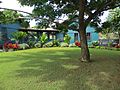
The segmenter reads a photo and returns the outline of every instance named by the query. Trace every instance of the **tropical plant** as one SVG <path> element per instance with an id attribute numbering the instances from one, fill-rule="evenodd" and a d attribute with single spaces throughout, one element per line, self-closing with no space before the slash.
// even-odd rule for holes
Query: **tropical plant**
<path id="1" fill-rule="evenodd" d="M 63 42 L 59 45 L 62 47 L 69 47 L 69 44 L 64 42 Z"/>
<path id="2" fill-rule="evenodd" d="M 23 44 L 19 44 L 19 48 L 18 49 L 22 50 L 30 48 L 28 44 L 26 43 L 21 43 Z"/>
<path id="3" fill-rule="evenodd" d="M 52 43 L 53 45 L 51 46 L 56 47 L 60 46 L 60 44 L 59 40 L 53 40 Z"/>
<path id="4" fill-rule="evenodd" d="M 81 43 L 78 41 L 76 41 L 75 44 L 76 46 L 81 47 Z"/>
<path id="5" fill-rule="evenodd" d="M 97 41 L 93 41 L 92 44 L 94 46 L 99 46 L 99 42 Z"/>
<path id="6" fill-rule="evenodd" d="M 47 41 L 48 39 L 47 34 L 43 33 L 41 37 L 40 36 L 41 47 L 43 47 L 43 46 Z"/>
<path id="7" fill-rule="evenodd" d="M 71 39 L 71 38 L 67 33 L 64 38 L 64 42 L 69 44 Z"/>
<path id="8" fill-rule="evenodd" d="M 22 43 L 22 41 L 27 35 L 27 33 L 26 32 L 18 31 L 17 32 L 13 32 L 12 34 L 12 38 L 16 40 L 18 43 Z"/>
<path id="9" fill-rule="evenodd" d="M 116 35 L 117 33 L 119 40 L 119 45 L 120 43 L 120 8 L 116 8 L 111 10 L 110 9 L 109 14 L 107 18 L 107 22 L 106 20 L 104 23 L 103 22 L 101 26 L 98 26 L 96 30 L 98 31 L 96 32 L 102 32 L 102 34 L 105 34 L 108 40 L 108 43 L 110 43 L 110 37 L 109 33 L 114 33 Z"/>
<path id="10" fill-rule="evenodd" d="M 73 44 L 69 44 L 69 47 L 76 47 L 75 43 L 71 43 Z"/>
<path id="11" fill-rule="evenodd" d="M 6 50 L 6 52 L 10 49 L 17 50 L 19 47 L 18 43 L 16 43 L 12 41 L 8 41 L 4 43 L 3 48 L 5 52 Z"/>
<path id="12" fill-rule="evenodd" d="M 108 17 L 107 21 L 111 23 L 111 31 L 116 34 L 116 31 L 119 39 L 119 46 L 120 44 L 120 8 L 116 8 L 114 9 L 109 11 L 110 13 Z"/>

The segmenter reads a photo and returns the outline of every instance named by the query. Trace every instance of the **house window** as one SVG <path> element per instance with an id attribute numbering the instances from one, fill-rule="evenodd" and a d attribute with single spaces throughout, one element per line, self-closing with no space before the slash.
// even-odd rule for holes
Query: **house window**
<path id="1" fill-rule="evenodd" d="M 87 35 L 87 40 L 88 40 L 92 39 L 90 37 L 90 33 L 87 33 L 86 37 Z"/>
<path id="2" fill-rule="evenodd" d="M 78 41 L 78 33 L 74 33 L 74 41 Z"/>
<path id="3" fill-rule="evenodd" d="M 49 37 L 51 39 L 56 39 L 56 35 L 52 34 L 50 34 Z"/>

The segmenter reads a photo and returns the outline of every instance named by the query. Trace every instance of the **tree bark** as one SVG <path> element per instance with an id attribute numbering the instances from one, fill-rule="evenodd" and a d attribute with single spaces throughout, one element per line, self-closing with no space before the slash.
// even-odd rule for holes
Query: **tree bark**
<path id="1" fill-rule="evenodd" d="M 118 33 L 119 43 L 120 46 L 120 30 Z"/>
<path id="2" fill-rule="evenodd" d="M 87 42 L 86 31 L 86 29 L 87 25 L 86 27 L 84 18 L 85 8 L 85 0 L 80 0 L 79 3 L 80 1 L 79 14 L 79 31 L 81 46 L 81 61 L 86 62 L 90 62 L 90 55 Z"/>
<path id="3" fill-rule="evenodd" d="M 79 34 L 80 34 L 80 42 L 81 42 L 81 61 L 83 61 L 83 62 L 90 62 L 90 53 L 89 53 L 88 44 L 87 44 L 86 30 L 85 29 L 82 29 L 82 27 L 80 28 L 80 31 Z M 85 28 L 83 27 L 83 28 Z"/>

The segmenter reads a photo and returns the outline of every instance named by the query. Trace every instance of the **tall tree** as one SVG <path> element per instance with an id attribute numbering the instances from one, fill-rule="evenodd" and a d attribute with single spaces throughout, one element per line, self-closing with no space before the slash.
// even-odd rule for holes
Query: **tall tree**
<path id="1" fill-rule="evenodd" d="M 119 39 L 119 46 L 120 44 L 120 8 L 119 7 L 112 10 L 110 10 L 110 13 L 108 17 L 107 21 L 110 22 L 111 26 L 111 30 L 113 33 L 117 32 Z M 110 27 L 109 26 L 109 28 L 110 28 Z"/>
<path id="2" fill-rule="evenodd" d="M 102 32 L 102 33 L 107 35 L 108 42 L 110 37 L 109 34 L 109 33 L 113 33 L 116 34 L 116 32 L 119 38 L 119 45 L 120 43 L 120 9 L 118 6 L 117 8 L 109 10 L 109 14 L 107 18 L 107 22 L 106 20 L 103 24 L 102 22 L 102 25 L 98 26 L 96 26 L 96 31 L 98 32 Z"/>
<path id="3" fill-rule="evenodd" d="M 4 24 L 15 23 L 19 22 L 20 23 L 22 27 L 26 28 L 29 27 L 29 22 L 23 18 L 19 18 L 21 17 L 25 17 L 24 16 L 16 11 L 12 10 L 2 10 L 4 11 L 0 11 L 0 24 Z"/>
<path id="4" fill-rule="evenodd" d="M 99 16 L 101 16 L 102 15 L 104 11 L 120 6 L 120 0 L 17 0 L 23 5 L 33 6 L 34 8 L 33 12 L 35 16 L 39 17 L 36 19 L 38 20 L 40 25 L 49 26 L 53 25 L 53 23 L 57 24 L 60 22 L 58 22 L 62 16 L 66 15 L 69 18 L 62 24 L 64 24 L 64 28 L 68 29 L 67 28 L 69 25 L 68 21 L 72 21 L 73 19 L 78 18 L 79 22 L 79 29 L 78 31 L 80 35 L 81 45 L 81 61 L 89 62 L 90 60 L 90 56 L 88 47 L 87 43 L 86 32 L 86 27 L 91 23 L 97 21 L 99 21 Z M 65 23 L 66 22 L 68 23 Z"/>

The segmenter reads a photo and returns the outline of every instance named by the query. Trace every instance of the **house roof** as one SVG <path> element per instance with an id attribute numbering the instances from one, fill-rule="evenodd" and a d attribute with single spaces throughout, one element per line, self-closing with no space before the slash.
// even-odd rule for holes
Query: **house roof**
<path id="1" fill-rule="evenodd" d="M 29 28 L 20 28 L 19 31 L 24 31 L 24 32 L 28 31 L 35 32 L 58 32 L 60 31 L 52 28 L 43 29 L 39 29 Z"/>

